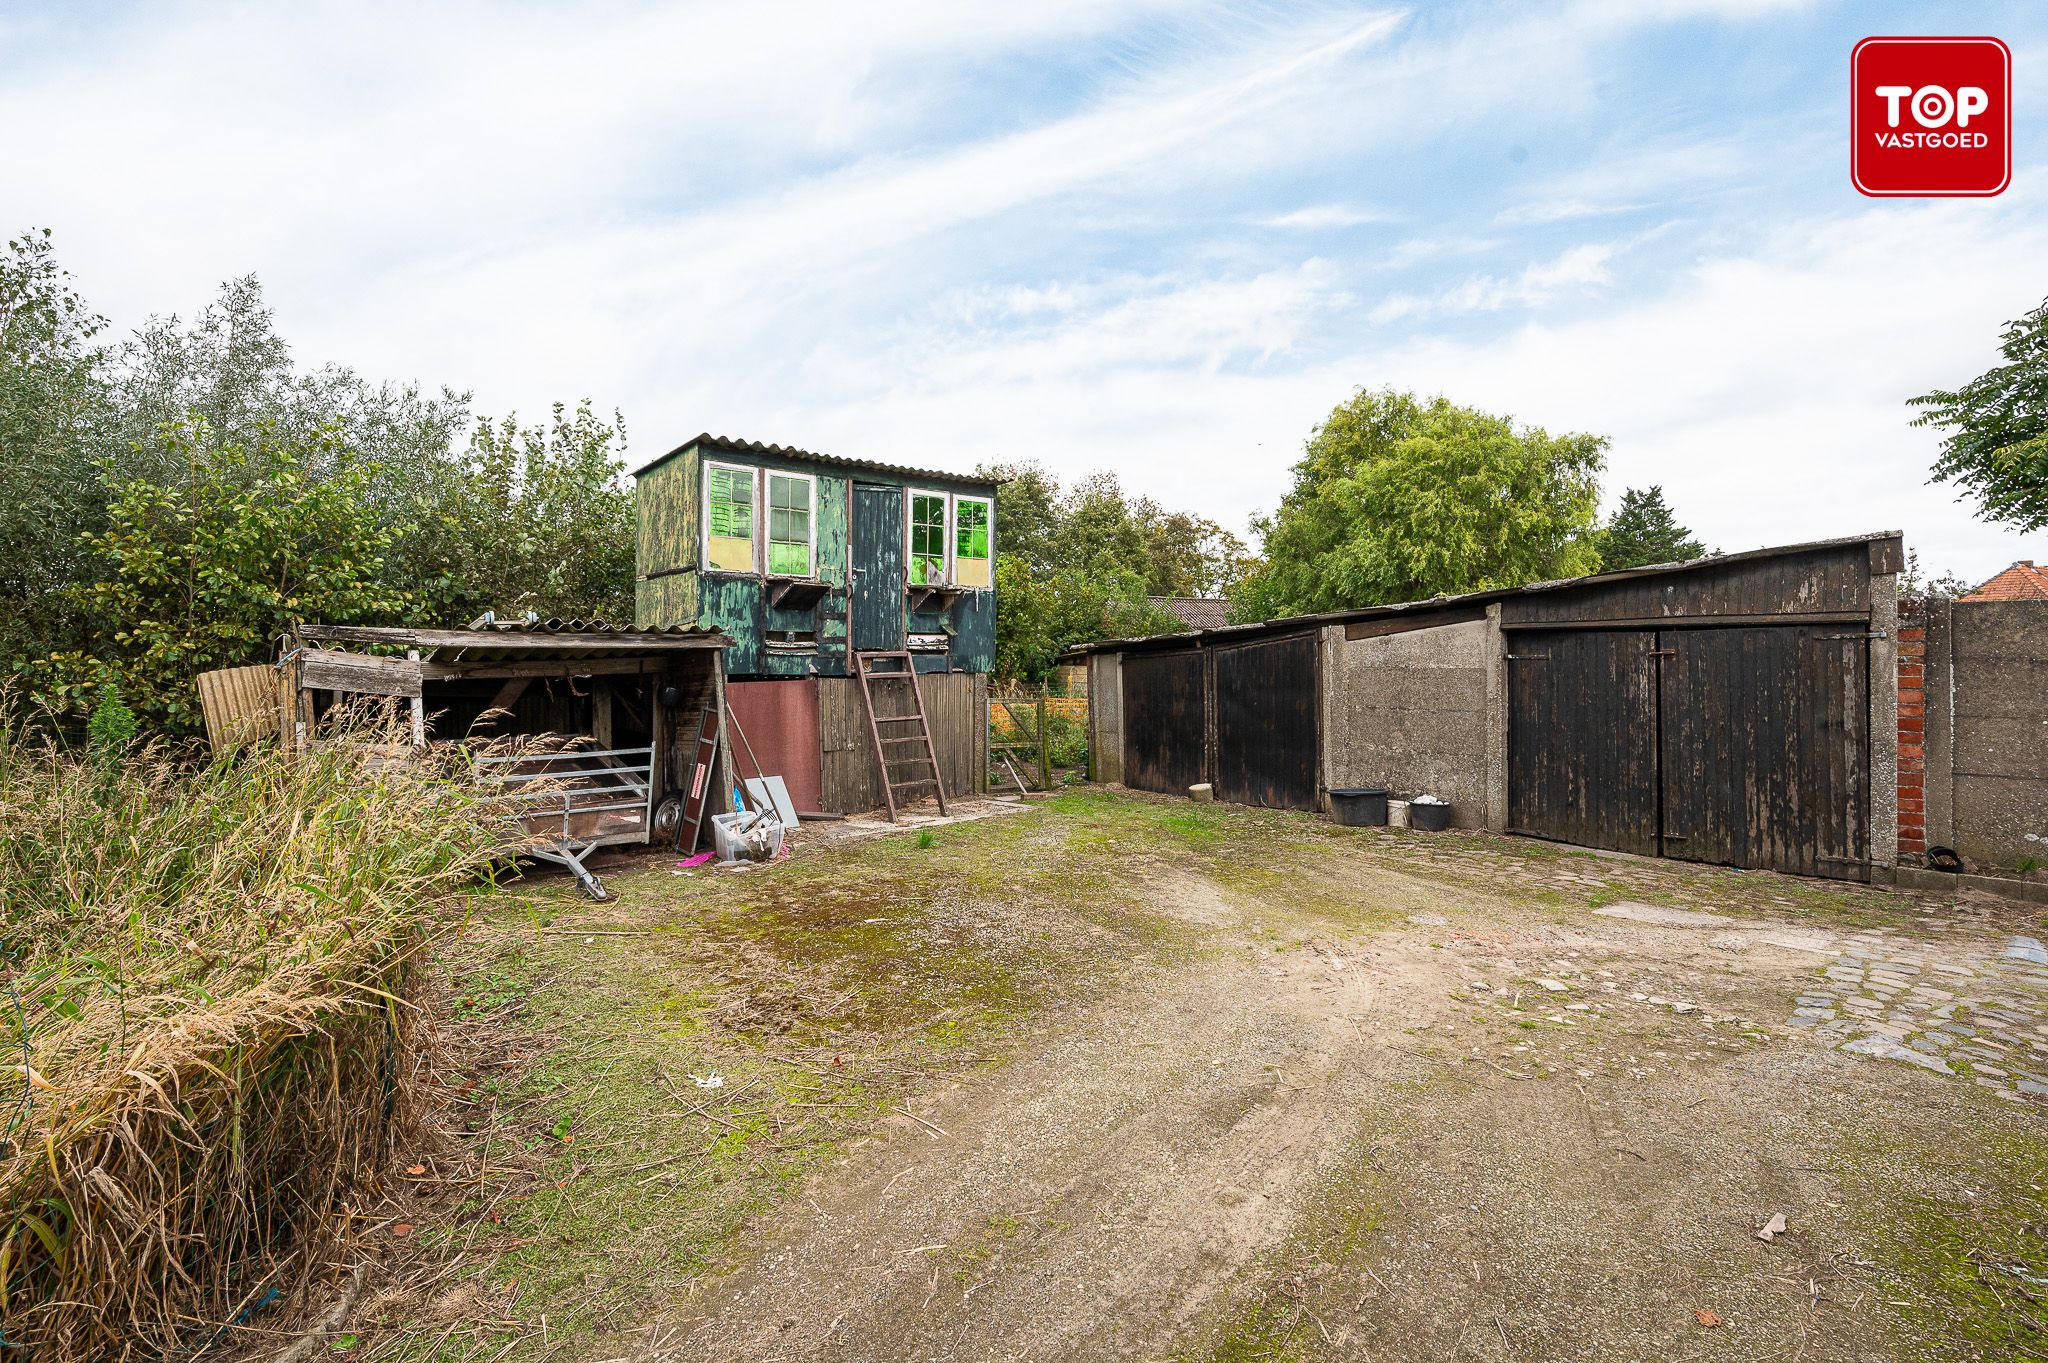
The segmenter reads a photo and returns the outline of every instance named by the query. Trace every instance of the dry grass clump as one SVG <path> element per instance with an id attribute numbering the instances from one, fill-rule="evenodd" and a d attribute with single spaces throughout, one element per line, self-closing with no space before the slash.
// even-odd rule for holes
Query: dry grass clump
<path id="1" fill-rule="evenodd" d="M 406 999 L 422 950 L 506 843 L 504 823 L 465 785 L 386 761 L 375 743 L 342 740 L 297 758 L 257 748 L 194 767 L 161 750 L 71 759 L 0 728 L 0 979 L 0 1209 L 0 1340 L 39 1359 L 177 1358 L 203 1348 L 240 1315 L 314 1287 L 321 1253 L 346 1226 L 350 1199 L 381 1167 L 413 1111 L 415 1009 Z"/>

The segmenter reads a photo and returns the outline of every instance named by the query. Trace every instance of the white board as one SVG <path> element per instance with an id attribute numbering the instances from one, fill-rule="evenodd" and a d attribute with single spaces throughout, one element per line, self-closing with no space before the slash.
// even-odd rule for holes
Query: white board
<path id="1" fill-rule="evenodd" d="M 772 775 L 766 777 L 745 779 L 743 783 L 750 806 L 759 809 L 773 809 L 779 821 L 787 828 L 795 828 L 799 821 L 783 777 Z"/>

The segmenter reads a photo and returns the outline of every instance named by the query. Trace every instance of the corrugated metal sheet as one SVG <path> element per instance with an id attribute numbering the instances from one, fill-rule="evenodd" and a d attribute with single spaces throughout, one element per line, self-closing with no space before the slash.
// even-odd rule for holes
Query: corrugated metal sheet
<path id="1" fill-rule="evenodd" d="M 833 467 L 994 487 L 1004 480 L 987 478 L 972 474 L 953 473 L 819 453 L 798 448 L 724 437 L 703 433 L 635 470 L 634 477 L 641 477 L 673 458 L 693 449 L 807 461 Z"/>
<path id="2" fill-rule="evenodd" d="M 413 629 L 399 627 L 300 625 L 297 637 L 309 643 L 349 643 L 421 649 L 426 660 L 446 663 L 645 656 L 695 649 L 722 648 L 727 641 L 722 633 L 693 626 L 617 627 L 601 621 L 551 619 L 537 622 L 493 622 L 459 630 Z"/>

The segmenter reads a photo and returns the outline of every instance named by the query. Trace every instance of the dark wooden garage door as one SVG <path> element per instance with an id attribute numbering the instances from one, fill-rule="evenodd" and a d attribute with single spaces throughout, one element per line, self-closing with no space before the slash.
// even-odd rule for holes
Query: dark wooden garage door
<path id="1" fill-rule="evenodd" d="M 1204 781 L 1204 753 L 1207 722 L 1201 655 L 1193 650 L 1168 653 L 1128 653 L 1122 660 L 1124 780 L 1132 788 L 1185 795 L 1188 786 Z"/>
<path id="2" fill-rule="evenodd" d="M 1314 635 L 1217 648 L 1213 653 L 1216 744 L 1215 794 L 1219 800 L 1271 808 L 1314 809 L 1318 804 L 1319 696 Z"/>
<path id="3" fill-rule="evenodd" d="M 1509 827 L 1582 845 L 1803 874 L 1866 879 L 1869 833 L 1867 640 L 1850 626 L 1781 626 L 1657 631 L 1539 631 L 1510 636 Z"/>
<path id="4" fill-rule="evenodd" d="M 1655 633 L 1587 630 L 1517 633 L 1510 636 L 1509 826 L 1512 830 L 1586 846 L 1655 855 L 1658 850 Z"/>
<path id="5" fill-rule="evenodd" d="M 1665 854 L 1683 859 L 1845 878 L 1866 878 L 1869 828 L 1867 642 L 1861 631 L 1838 625 L 1673 631 L 1662 632 L 1662 752 Z"/>

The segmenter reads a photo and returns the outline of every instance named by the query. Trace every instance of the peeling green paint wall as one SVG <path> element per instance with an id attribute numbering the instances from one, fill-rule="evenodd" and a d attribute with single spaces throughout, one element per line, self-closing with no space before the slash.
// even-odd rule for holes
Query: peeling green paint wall
<path id="1" fill-rule="evenodd" d="M 693 623 L 725 632 L 733 642 L 726 655 L 726 671 L 731 678 L 848 674 L 847 625 L 852 481 L 988 495 L 987 485 L 946 478 L 917 478 L 862 470 L 857 472 L 800 460 L 694 445 L 637 476 L 637 616 L 645 624 Z M 703 572 L 700 568 L 698 518 L 703 458 L 769 469 L 806 473 L 816 478 L 814 521 L 817 578 L 831 585 L 821 600 L 796 610 L 769 605 L 769 584 L 759 575 Z M 919 654 L 919 671 L 992 671 L 995 648 L 993 591 L 967 592 L 946 612 L 924 611 L 911 616 L 911 632 L 950 634 L 953 642 L 948 654 Z M 807 649 L 771 648 L 769 641 L 776 631 L 814 632 L 816 645 Z"/>

